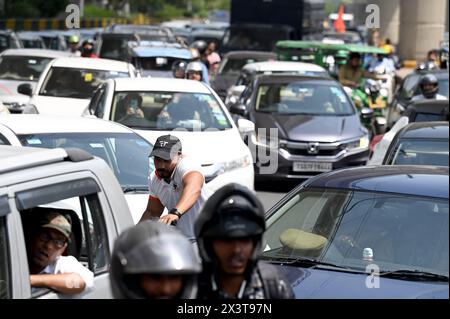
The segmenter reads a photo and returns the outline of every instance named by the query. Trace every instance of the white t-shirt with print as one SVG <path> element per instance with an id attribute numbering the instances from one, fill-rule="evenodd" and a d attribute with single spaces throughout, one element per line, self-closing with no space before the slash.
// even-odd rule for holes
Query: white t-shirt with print
<path id="1" fill-rule="evenodd" d="M 202 174 L 200 166 L 191 160 L 185 157 L 183 157 L 177 164 L 171 178 L 170 183 L 168 183 L 163 179 L 156 175 L 155 171 L 152 172 L 149 179 L 149 192 L 151 197 L 157 198 L 168 211 L 175 207 L 179 200 L 184 189 L 182 179 L 188 172 L 196 171 Z M 193 240 L 195 237 L 193 226 L 203 204 L 210 195 L 211 192 L 208 190 L 206 184 L 204 183 L 202 188 L 200 197 L 192 207 L 188 211 L 184 212 L 182 216 L 177 223 L 177 228 L 189 239 Z"/>
<path id="2" fill-rule="evenodd" d="M 75 273 L 79 275 L 83 279 L 85 283 L 85 287 L 82 293 L 86 293 L 94 288 L 94 274 L 88 269 L 81 264 L 75 257 L 71 256 L 60 256 L 56 258 L 54 263 L 50 264 L 39 273 L 42 274 L 56 274 Z M 32 287 L 32 293 L 40 288 Z"/>

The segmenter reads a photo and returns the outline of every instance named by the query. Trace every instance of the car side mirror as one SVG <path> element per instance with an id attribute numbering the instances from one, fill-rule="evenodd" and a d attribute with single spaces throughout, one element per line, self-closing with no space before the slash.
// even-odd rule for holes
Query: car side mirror
<path id="1" fill-rule="evenodd" d="M 246 119 L 239 119 L 237 123 L 239 130 L 240 133 L 243 134 L 247 134 L 255 131 L 255 124 L 252 122 Z"/>
<path id="2" fill-rule="evenodd" d="M 361 117 L 366 120 L 369 120 L 373 118 L 374 114 L 374 113 L 373 109 L 365 107 L 364 106 L 361 110 Z"/>
<path id="3" fill-rule="evenodd" d="M 247 110 L 245 105 L 238 103 L 234 104 L 233 103 L 230 107 L 230 112 L 234 114 L 240 115 L 244 117 L 246 117 L 247 113 Z"/>
<path id="4" fill-rule="evenodd" d="M 26 95 L 31 97 L 32 95 L 32 88 L 30 84 L 28 83 L 22 83 L 17 87 L 17 91 L 18 93 Z"/>

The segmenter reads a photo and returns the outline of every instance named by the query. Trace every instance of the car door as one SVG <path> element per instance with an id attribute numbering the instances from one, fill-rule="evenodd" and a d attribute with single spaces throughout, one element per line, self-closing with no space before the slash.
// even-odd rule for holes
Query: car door
<path id="1" fill-rule="evenodd" d="M 7 216 L 14 221 L 13 225 L 17 231 L 15 243 L 17 247 L 13 247 L 19 256 L 15 258 L 21 262 L 18 266 L 19 271 L 15 271 L 13 278 L 19 278 L 17 286 L 18 294 L 13 290 L 13 296 L 20 298 L 107 298 L 111 297 L 108 273 L 110 254 L 114 239 L 118 236 L 111 210 L 101 184 L 92 172 L 82 171 L 38 179 L 10 186 L 6 189 L 10 199 L 11 214 Z M 60 294 L 45 288 L 32 292 L 28 278 L 29 274 L 25 243 L 28 233 L 27 220 L 42 210 L 55 210 L 67 212 L 72 221 L 73 233 L 73 240 L 69 243 L 68 254 L 73 255 L 85 266 L 94 273 L 94 290 L 73 296 Z"/>

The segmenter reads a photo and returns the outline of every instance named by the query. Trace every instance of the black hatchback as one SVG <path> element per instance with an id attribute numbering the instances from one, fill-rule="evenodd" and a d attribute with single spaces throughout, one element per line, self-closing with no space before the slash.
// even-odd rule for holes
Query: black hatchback
<path id="1" fill-rule="evenodd" d="M 252 152 L 255 165 L 255 174 L 258 180 L 275 179 L 306 179 L 319 173 L 343 167 L 364 165 L 368 161 L 369 147 L 369 138 L 367 130 L 361 123 L 359 115 L 357 111 L 340 84 L 331 78 L 294 75 L 258 75 L 243 93 L 239 103 L 230 107 L 231 112 L 247 118 L 255 123 L 256 134 L 244 137 Z"/>

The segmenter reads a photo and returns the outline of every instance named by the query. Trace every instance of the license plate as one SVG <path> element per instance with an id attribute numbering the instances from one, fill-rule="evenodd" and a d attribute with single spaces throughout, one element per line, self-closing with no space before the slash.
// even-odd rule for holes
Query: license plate
<path id="1" fill-rule="evenodd" d="M 293 165 L 293 171 L 298 172 L 304 171 L 315 172 L 323 172 L 332 170 L 332 163 L 324 162 L 294 162 Z"/>

